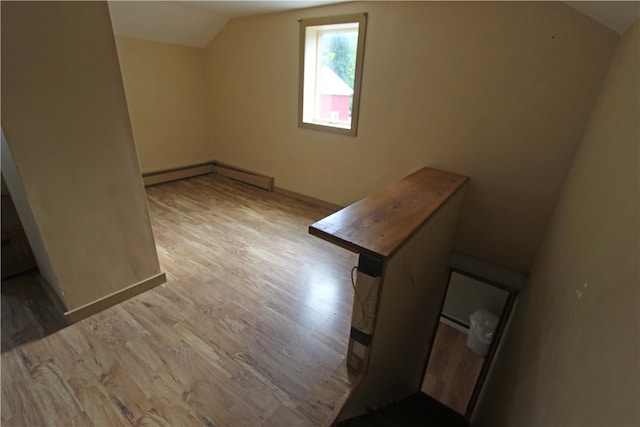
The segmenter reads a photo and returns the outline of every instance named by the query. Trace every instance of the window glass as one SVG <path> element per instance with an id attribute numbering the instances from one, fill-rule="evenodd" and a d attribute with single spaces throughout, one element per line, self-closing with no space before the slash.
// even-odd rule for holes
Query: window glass
<path id="1" fill-rule="evenodd" d="M 301 47 L 299 127 L 324 130 L 356 136 L 362 66 L 366 15 L 350 15 L 346 16 L 301 20 Z"/>

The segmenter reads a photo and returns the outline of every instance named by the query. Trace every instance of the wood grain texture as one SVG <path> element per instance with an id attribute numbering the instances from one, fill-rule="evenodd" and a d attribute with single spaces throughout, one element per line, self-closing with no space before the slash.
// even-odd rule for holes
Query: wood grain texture
<path id="1" fill-rule="evenodd" d="M 162 268 L 167 274 L 168 282 L 41 339 L 2 353 L 2 426 L 67 425 L 110 426 L 120 425 L 203 426 L 307 426 L 328 425 L 356 380 L 347 373 L 345 361 L 353 295 L 349 274 L 356 256 L 306 234 L 306 226 L 331 212 L 214 175 L 208 175 L 147 188 L 148 202 Z"/>
<path id="2" fill-rule="evenodd" d="M 37 270 L 33 270 L 22 274 L 2 279 L 1 296 L 1 329 L 2 353 L 6 351 L 28 342 L 42 338 L 64 328 L 67 324 L 62 314 L 62 310 L 55 305 L 47 293 L 42 279 Z"/>
<path id="3" fill-rule="evenodd" d="M 356 253 L 367 252 L 381 258 L 389 258 L 406 243 L 417 230 L 451 197 L 466 183 L 469 177 L 429 168 L 424 168 L 335 213 L 309 226 L 309 233 Z"/>
<path id="4" fill-rule="evenodd" d="M 91 315 L 148 290 L 167 281 L 165 273 L 159 273 L 142 281 L 129 286 L 99 299 L 93 302 L 64 313 L 66 320 L 70 323 L 74 323 Z"/>
<path id="5" fill-rule="evenodd" d="M 435 340 L 429 360 L 425 377 L 421 390 L 457 412 L 464 415 L 466 411 L 481 369 L 484 363 L 484 358 L 476 354 L 466 346 L 467 335 L 443 323 L 439 323 Z"/>

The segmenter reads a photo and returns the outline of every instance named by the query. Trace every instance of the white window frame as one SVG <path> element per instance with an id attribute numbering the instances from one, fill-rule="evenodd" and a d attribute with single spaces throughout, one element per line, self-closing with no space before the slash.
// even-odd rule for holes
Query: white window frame
<path id="1" fill-rule="evenodd" d="M 307 19 L 300 20 L 300 50 L 298 127 L 323 131 L 356 137 L 357 132 L 359 113 L 365 38 L 366 33 L 367 13 Z M 357 23 L 358 38 L 356 54 L 355 73 L 351 114 L 351 123 L 323 121 L 314 117 L 315 105 L 317 97 L 316 78 L 319 67 L 317 63 L 319 36 L 324 33 L 338 31 L 352 26 Z"/>

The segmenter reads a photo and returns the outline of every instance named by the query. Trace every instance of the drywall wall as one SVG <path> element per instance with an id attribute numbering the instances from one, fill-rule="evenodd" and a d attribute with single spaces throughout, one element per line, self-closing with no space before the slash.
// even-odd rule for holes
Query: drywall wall
<path id="1" fill-rule="evenodd" d="M 142 40 L 128 37 L 116 36 L 116 43 L 129 112 L 142 173 L 154 172 L 201 163 L 212 160 L 208 126 L 206 88 L 203 49 Z"/>
<path id="2" fill-rule="evenodd" d="M 206 49 L 205 60 L 211 110 L 212 158 L 274 177 L 276 186 L 344 206 L 426 165 L 470 176 L 471 180 L 454 245 L 454 249 L 517 270 L 529 270 L 617 41 L 617 34 L 559 2 L 357 2 L 291 12 L 232 19 Z M 368 12 L 359 127 L 356 138 L 298 128 L 298 18 Z"/>
<path id="3" fill-rule="evenodd" d="M 48 272 L 54 275 L 66 308 L 72 310 L 160 273 L 144 190 L 131 130 L 113 34 L 106 2 L 1 2 L 2 34 L 2 130 L 15 165 L 16 177 L 22 186 L 25 204 L 29 208 L 50 264 Z M 10 192 L 14 191 L 6 175 Z"/>
<path id="4" fill-rule="evenodd" d="M 477 309 L 484 309 L 494 314 L 499 318 L 502 314 L 503 309 L 508 297 L 508 291 L 469 276 L 453 271 L 450 276 L 445 300 L 442 309 L 442 313 L 448 317 L 469 328 L 470 327 L 471 317 Z"/>
<path id="5" fill-rule="evenodd" d="M 638 207 L 640 146 L 640 23 L 636 22 L 621 38 L 585 134 L 530 277 L 530 282 L 521 295 L 476 413 L 473 426 L 634 426 L 640 424 L 640 344 L 638 303 L 640 299 L 639 266 L 640 215 Z"/>
<path id="6" fill-rule="evenodd" d="M 58 295 L 63 295 L 60 287 L 50 259 L 39 231 L 38 226 L 34 217 L 19 176 L 3 131 L 1 132 L 0 153 L 0 158 L 3 180 L 3 192 L 6 185 L 7 194 L 11 194 L 9 191 L 9 185 L 12 188 L 12 199 L 20 220 L 21 224 L 24 229 L 40 273 L 45 280 L 48 286 Z"/>

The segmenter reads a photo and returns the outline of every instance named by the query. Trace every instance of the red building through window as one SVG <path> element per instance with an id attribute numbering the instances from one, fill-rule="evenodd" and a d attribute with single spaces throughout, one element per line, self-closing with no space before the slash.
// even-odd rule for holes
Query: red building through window
<path id="1" fill-rule="evenodd" d="M 334 123 L 337 122 L 350 122 L 350 105 L 354 90 L 332 70 L 326 66 L 322 66 L 320 71 L 319 82 L 319 92 L 317 114 L 317 119 Z"/>

